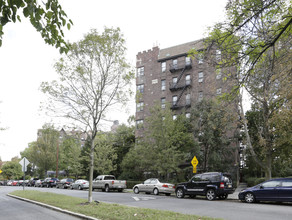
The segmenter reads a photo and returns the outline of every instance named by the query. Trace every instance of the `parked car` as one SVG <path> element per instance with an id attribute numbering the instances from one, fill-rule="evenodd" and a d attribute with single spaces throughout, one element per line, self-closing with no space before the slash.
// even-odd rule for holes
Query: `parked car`
<path id="1" fill-rule="evenodd" d="M 126 180 L 116 180 L 115 176 L 111 175 L 99 175 L 93 180 L 92 185 L 92 189 L 102 189 L 102 191 L 108 192 L 111 190 L 117 190 L 120 192 L 122 192 L 126 187 Z"/>
<path id="2" fill-rule="evenodd" d="M 43 180 L 41 179 L 39 179 L 35 181 L 34 187 L 42 187 Z"/>
<path id="3" fill-rule="evenodd" d="M 66 179 L 62 179 L 56 183 L 56 188 L 61 188 L 66 189 L 71 187 L 71 185 L 74 181 L 73 179 L 69 178 L 64 178 Z"/>
<path id="4" fill-rule="evenodd" d="M 255 186 L 245 189 L 240 192 L 238 196 L 240 201 L 244 201 L 248 203 L 250 203 L 262 201 L 269 201 L 288 202 L 292 202 L 292 178 L 279 178 L 275 179 L 272 179 L 264 182 Z"/>
<path id="5" fill-rule="evenodd" d="M 13 180 L 8 180 L 7 182 L 7 186 L 12 186 Z"/>
<path id="6" fill-rule="evenodd" d="M 217 198 L 222 199 L 227 199 L 228 195 L 228 194 L 232 194 L 234 191 L 232 184 L 231 176 L 229 174 L 218 172 L 209 172 L 207 173 L 197 174 L 193 177 L 191 179 L 189 182 L 181 183 L 178 184 L 176 190 L 176 194 L 177 198 L 182 198 L 186 195 L 189 195 L 190 197 L 194 197 L 197 195 L 201 195 L 205 196 L 209 200 L 213 200 Z"/>
<path id="7" fill-rule="evenodd" d="M 47 187 L 47 188 L 51 187 L 55 187 L 57 182 L 59 181 L 58 178 L 46 178 L 42 183 L 42 187 Z"/>
<path id="8" fill-rule="evenodd" d="M 71 188 L 72 189 L 80 189 L 78 190 L 88 189 L 89 187 L 89 182 L 87 180 L 81 179 L 80 179 L 76 180 L 76 181 L 72 183 Z"/>
<path id="9" fill-rule="evenodd" d="M 18 181 L 17 180 L 13 180 L 11 185 L 13 186 L 17 186 L 18 185 Z"/>
<path id="10" fill-rule="evenodd" d="M 172 193 L 176 192 L 175 191 L 175 185 L 173 184 L 167 183 L 163 183 L 158 180 L 160 179 L 155 178 L 152 178 L 145 180 L 143 183 L 135 185 L 133 188 L 134 193 L 137 194 L 140 192 L 151 193 L 152 193 L 155 195 L 159 195 L 159 193 L 162 193 L 168 196 Z"/>
<path id="11" fill-rule="evenodd" d="M 38 178 L 31 178 L 28 183 L 28 186 L 32 187 L 35 186 L 35 182 L 40 179 Z"/>
<path id="12" fill-rule="evenodd" d="M 23 180 L 19 180 L 17 184 L 17 186 L 23 186 L 24 182 Z"/>

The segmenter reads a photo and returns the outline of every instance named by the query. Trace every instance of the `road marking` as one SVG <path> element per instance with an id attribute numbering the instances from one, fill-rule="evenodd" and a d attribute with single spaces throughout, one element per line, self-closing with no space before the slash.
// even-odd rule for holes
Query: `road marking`
<path id="1" fill-rule="evenodd" d="M 139 201 L 145 201 L 150 200 L 154 200 L 157 198 L 151 197 L 132 197 L 134 200 Z"/>

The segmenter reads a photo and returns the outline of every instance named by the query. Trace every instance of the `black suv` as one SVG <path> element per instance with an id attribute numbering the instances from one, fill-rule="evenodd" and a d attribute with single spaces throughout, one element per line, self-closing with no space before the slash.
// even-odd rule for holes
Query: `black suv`
<path id="1" fill-rule="evenodd" d="M 72 184 L 74 181 L 73 179 L 69 178 L 64 178 L 66 179 L 62 179 L 56 183 L 56 188 L 61 188 L 65 189 L 70 188 Z"/>
<path id="2" fill-rule="evenodd" d="M 55 187 L 57 182 L 60 181 L 56 178 L 46 178 L 42 183 L 42 187 Z"/>
<path id="3" fill-rule="evenodd" d="M 232 194 L 234 191 L 232 184 L 231 176 L 229 174 L 218 172 L 207 172 L 209 173 L 196 174 L 189 182 L 183 183 L 179 183 L 176 188 L 176 194 L 177 198 L 182 198 L 186 195 L 189 195 L 190 197 L 194 197 L 197 195 L 205 195 L 208 200 L 213 200 L 217 197 L 220 199 L 227 199 L 228 195 L 228 194 Z"/>

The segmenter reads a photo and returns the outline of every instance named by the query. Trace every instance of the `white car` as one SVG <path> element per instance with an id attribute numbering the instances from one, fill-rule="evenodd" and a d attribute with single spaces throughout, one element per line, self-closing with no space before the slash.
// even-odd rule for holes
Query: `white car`
<path id="1" fill-rule="evenodd" d="M 152 178 L 145 180 L 143 183 L 135 185 L 133 188 L 134 193 L 137 194 L 140 192 L 151 193 L 152 193 L 155 195 L 159 195 L 159 193 L 162 193 L 168 196 L 173 193 L 175 192 L 175 185 L 173 184 L 167 183 L 163 183 L 158 180 L 160 179 L 155 178 Z"/>
<path id="2" fill-rule="evenodd" d="M 89 187 L 89 182 L 87 180 L 81 179 L 80 179 L 76 180 L 76 181 L 72 183 L 71 188 L 72 189 L 80 189 L 78 190 L 88 189 Z"/>

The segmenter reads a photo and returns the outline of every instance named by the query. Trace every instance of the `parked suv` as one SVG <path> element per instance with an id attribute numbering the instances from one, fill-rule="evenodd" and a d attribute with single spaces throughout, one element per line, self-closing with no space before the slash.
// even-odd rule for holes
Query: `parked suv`
<path id="1" fill-rule="evenodd" d="M 56 186 L 56 182 L 59 181 L 57 178 L 46 178 L 42 183 L 42 187 L 55 187 Z"/>
<path id="2" fill-rule="evenodd" d="M 194 197 L 197 195 L 205 195 L 208 200 L 213 200 L 217 197 L 220 199 L 227 199 L 228 195 L 228 194 L 232 194 L 234 191 L 232 184 L 231 176 L 229 174 L 218 172 L 207 172 L 209 173 L 196 174 L 194 177 L 193 176 L 189 182 L 181 183 L 178 184 L 176 190 L 176 194 L 177 198 L 182 198 L 186 195 L 189 195 L 190 197 Z"/>
<path id="3" fill-rule="evenodd" d="M 64 178 L 66 179 L 62 179 L 56 183 L 56 188 L 61 188 L 65 189 L 70 188 L 72 184 L 74 181 L 73 179 L 69 178 Z"/>

